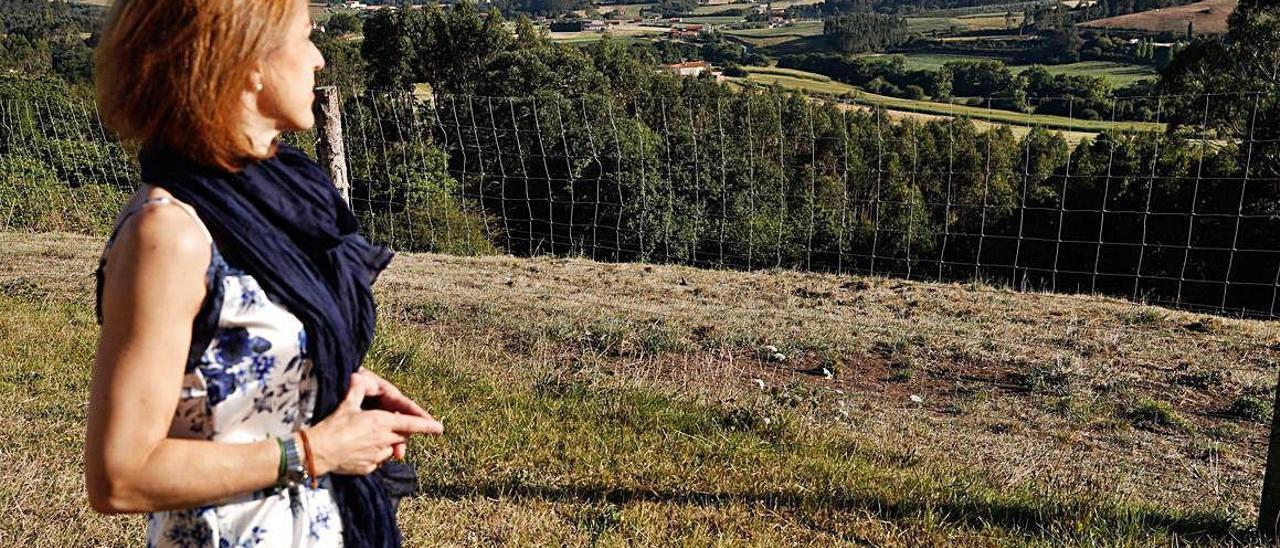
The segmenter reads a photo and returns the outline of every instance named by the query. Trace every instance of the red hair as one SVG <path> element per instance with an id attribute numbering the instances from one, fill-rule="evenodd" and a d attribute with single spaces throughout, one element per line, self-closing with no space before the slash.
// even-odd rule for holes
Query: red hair
<path id="1" fill-rule="evenodd" d="M 288 23 L 293 0 L 116 0 L 110 11 L 94 60 L 97 102 L 102 120 L 123 138 L 138 141 L 144 148 L 166 147 L 198 163 L 233 172 L 262 157 L 254 152 L 249 138 L 239 129 L 243 110 L 241 97 L 255 64 L 276 47 Z"/>

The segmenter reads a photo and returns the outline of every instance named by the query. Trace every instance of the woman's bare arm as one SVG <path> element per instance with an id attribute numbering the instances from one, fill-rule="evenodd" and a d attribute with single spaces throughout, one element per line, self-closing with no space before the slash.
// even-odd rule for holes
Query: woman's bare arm
<path id="1" fill-rule="evenodd" d="M 250 444 L 216 444 L 210 441 L 167 439 L 169 428 L 178 401 L 191 339 L 191 326 L 206 292 L 205 277 L 212 250 L 203 233 L 186 213 L 175 207 L 147 207 L 126 222 L 110 252 L 106 266 L 102 307 L 104 319 L 95 361 L 89 408 L 85 459 L 88 494 L 92 507 L 103 512 L 137 512 L 197 506 L 270 486 L 276 481 L 280 453 L 274 439 Z"/>
<path id="2" fill-rule="evenodd" d="M 91 504 L 97 511 L 113 513 L 139 512 L 199 506 L 271 486 L 277 479 L 280 452 L 274 439 L 245 444 L 167 438 L 179 397 L 191 340 L 191 326 L 205 295 L 205 276 L 212 251 L 203 233 L 184 212 L 172 207 L 145 208 L 125 223 L 108 257 L 103 290 L 103 325 L 94 366 L 85 454 L 87 488 Z M 424 412 L 402 415 L 391 410 L 361 410 L 365 396 L 383 396 L 385 388 L 364 375 L 353 375 L 346 398 L 331 415 L 310 429 L 317 475 L 332 473 L 358 475 L 370 473 L 413 433 L 441 434 L 443 426 Z"/>

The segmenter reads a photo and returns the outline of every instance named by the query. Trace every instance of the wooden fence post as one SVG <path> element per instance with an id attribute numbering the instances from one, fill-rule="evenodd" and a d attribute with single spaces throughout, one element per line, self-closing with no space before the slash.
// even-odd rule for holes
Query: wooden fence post
<path id="1" fill-rule="evenodd" d="M 1277 389 L 1271 424 L 1267 457 L 1261 496 L 1258 526 L 1262 539 L 1270 545 L 1274 545 L 1280 536 L 1277 530 L 1280 525 L 1280 389 Z"/>
<path id="2" fill-rule="evenodd" d="M 312 107 L 315 115 L 317 140 L 316 149 L 319 164 L 327 171 L 345 201 L 350 205 L 350 190 L 342 128 L 341 107 L 341 95 L 337 87 L 332 86 L 316 87 L 316 100 Z"/>

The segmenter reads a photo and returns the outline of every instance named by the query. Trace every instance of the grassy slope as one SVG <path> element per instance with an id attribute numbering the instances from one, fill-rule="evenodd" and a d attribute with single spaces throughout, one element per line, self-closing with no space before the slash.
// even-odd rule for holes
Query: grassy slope
<path id="1" fill-rule="evenodd" d="M 1231 543 L 1244 534 L 1260 480 L 1265 427 L 1216 413 L 1244 393 L 1265 394 L 1276 376 L 1275 326 L 1260 322 L 1218 320 L 1098 298 L 1016 294 L 988 288 L 782 272 L 738 273 L 590 261 L 401 255 L 379 283 L 381 328 L 369 365 L 387 374 L 446 421 L 447 437 L 413 444 L 410 457 L 420 466 L 425 494 L 406 503 L 400 514 L 409 544 L 759 544 L 995 545 Z M 141 518 L 94 516 L 84 505 L 79 473 L 85 400 L 94 338 L 90 272 L 101 241 L 80 236 L 0 234 L 0 422 L 0 543 L 75 546 L 137 543 Z M 756 348 L 774 343 L 790 358 L 781 364 L 761 360 Z M 820 364 L 837 371 L 831 380 L 800 372 Z"/>
<path id="2" fill-rule="evenodd" d="M 723 31 L 725 34 L 744 37 L 755 38 L 788 37 L 804 37 L 821 35 L 823 27 L 822 21 L 801 21 L 793 25 L 771 28 L 761 28 L 730 30 Z"/>
<path id="3" fill-rule="evenodd" d="M 1194 31 L 1198 34 L 1221 34 L 1227 32 L 1227 19 L 1238 4 L 1238 0 L 1205 0 L 1195 3 L 1095 20 L 1083 23 L 1079 26 L 1113 29 L 1139 30 L 1153 32 L 1185 33 L 1189 21 L 1194 22 Z"/>

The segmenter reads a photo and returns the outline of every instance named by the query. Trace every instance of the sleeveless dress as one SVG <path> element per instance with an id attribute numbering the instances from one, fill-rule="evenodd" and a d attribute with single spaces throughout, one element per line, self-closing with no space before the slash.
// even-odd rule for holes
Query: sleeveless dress
<path id="1" fill-rule="evenodd" d="M 269 438 L 286 436 L 310 423 L 314 400 L 312 361 L 306 355 L 306 332 L 297 317 L 267 297 L 253 277 L 227 263 L 193 208 L 168 196 L 147 200 L 122 214 L 105 247 L 109 250 L 123 222 L 143 207 L 176 206 L 187 212 L 203 230 L 213 251 L 206 275 L 207 293 L 193 325 L 192 345 L 185 368 L 180 397 L 168 434 L 172 438 L 200 439 L 224 443 L 250 443 Z M 315 490 L 309 484 L 292 487 L 274 487 L 195 508 L 150 513 L 147 517 L 148 547 L 326 547 L 342 545 L 342 528 L 339 511 L 331 495 L 329 477 L 324 476 Z M 105 249 L 97 271 L 100 277 L 106 262 Z"/>

